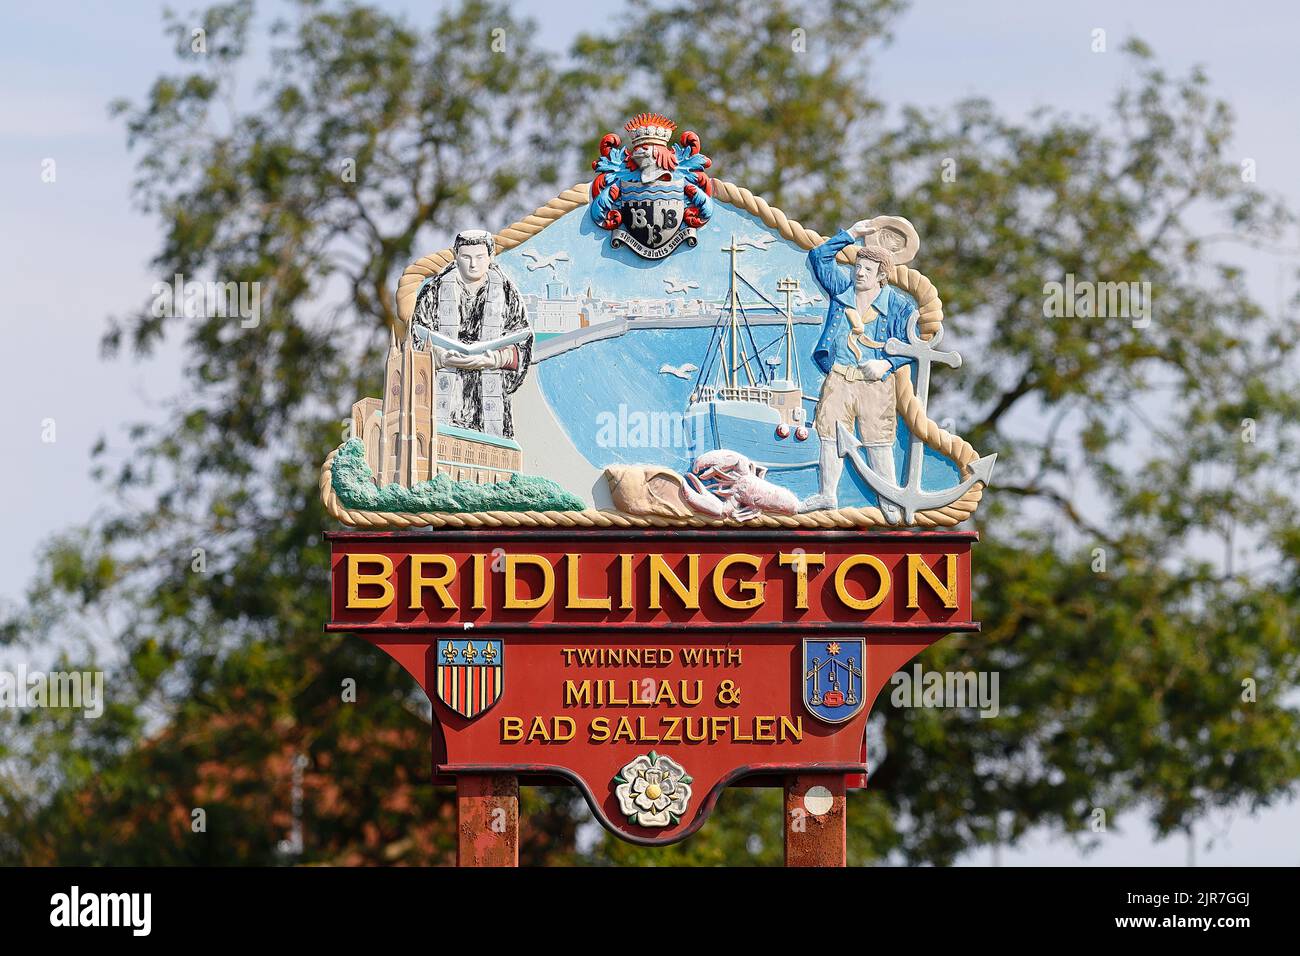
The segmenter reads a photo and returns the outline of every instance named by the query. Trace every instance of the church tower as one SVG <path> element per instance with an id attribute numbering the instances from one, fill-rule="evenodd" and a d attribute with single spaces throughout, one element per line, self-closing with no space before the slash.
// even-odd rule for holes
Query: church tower
<path id="1" fill-rule="evenodd" d="M 434 353 L 415 349 L 409 338 L 400 348 L 395 343 L 388 355 L 382 406 L 379 466 L 375 478 L 380 486 L 395 482 L 406 487 L 432 478 L 435 472 L 437 424 L 435 405 Z"/>

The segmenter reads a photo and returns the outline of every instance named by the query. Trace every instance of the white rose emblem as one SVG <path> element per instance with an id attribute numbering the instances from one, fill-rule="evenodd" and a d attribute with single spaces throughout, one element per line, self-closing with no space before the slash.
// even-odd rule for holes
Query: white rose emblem
<path id="1" fill-rule="evenodd" d="M 614 777 L 615 793 L 622 811 L 631 823 L 647 828 L 672 826 L 679 822 L 687 808 L 692 794 L 690 784 L 692 779 L 681 765 L 669 758 L 652 752 L 636 757 Z"/>

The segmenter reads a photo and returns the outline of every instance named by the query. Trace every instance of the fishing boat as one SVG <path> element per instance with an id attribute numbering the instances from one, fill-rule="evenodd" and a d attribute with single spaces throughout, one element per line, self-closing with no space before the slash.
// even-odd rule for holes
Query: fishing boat
<path id="1" fill-rule="evenodd" d="M 804 397 L 794 334 L 793 295 L 800 289 L 798 280 L 790 276 L 777 281 L 777 292 L 786 294 L 783 309 L 739 273 L 736 258 L 740 250 L 733 235 L 731 244 L 721 250 L 730 256 L 730 284 L 695 381 L 683 419 L 691 461 L 709 451 L 725 449 L 741 453 L 757 464 L 777 472 L 817 467 L 818 443 L 810 428 L 815 400 Z M 785 317 L 780 335 L 760 348 L 748 317 L 750 312 L 774 312 Z M 741 298 L 741 285 L 760 298 L 760 303 L 745 304 Z"/>

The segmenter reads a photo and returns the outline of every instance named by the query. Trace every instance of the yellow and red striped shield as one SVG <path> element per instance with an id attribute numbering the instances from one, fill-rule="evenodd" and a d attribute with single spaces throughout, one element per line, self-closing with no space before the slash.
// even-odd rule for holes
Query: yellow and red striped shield
<path id="1" fill-rule="evenodd" d="M 488 709 L 500 698 L 503 684 L 503 643 L 499 640 L 477 639 L 451 639 L 437 641 L 436 689 L 438 698 L 455 712 L 468 719 L 476 718 Z"/>

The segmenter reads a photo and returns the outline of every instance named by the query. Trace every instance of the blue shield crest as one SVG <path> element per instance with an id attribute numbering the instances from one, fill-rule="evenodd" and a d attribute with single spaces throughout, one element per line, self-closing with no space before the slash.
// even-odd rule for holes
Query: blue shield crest
<path id="1" fill-rule="evenodd" d="M 835 724 L 846 722 L 860 712 L 864 705 L 865 639 L 803 639 L 803 699 L 805 707 L 816 718 L 824 722 Z"/>

